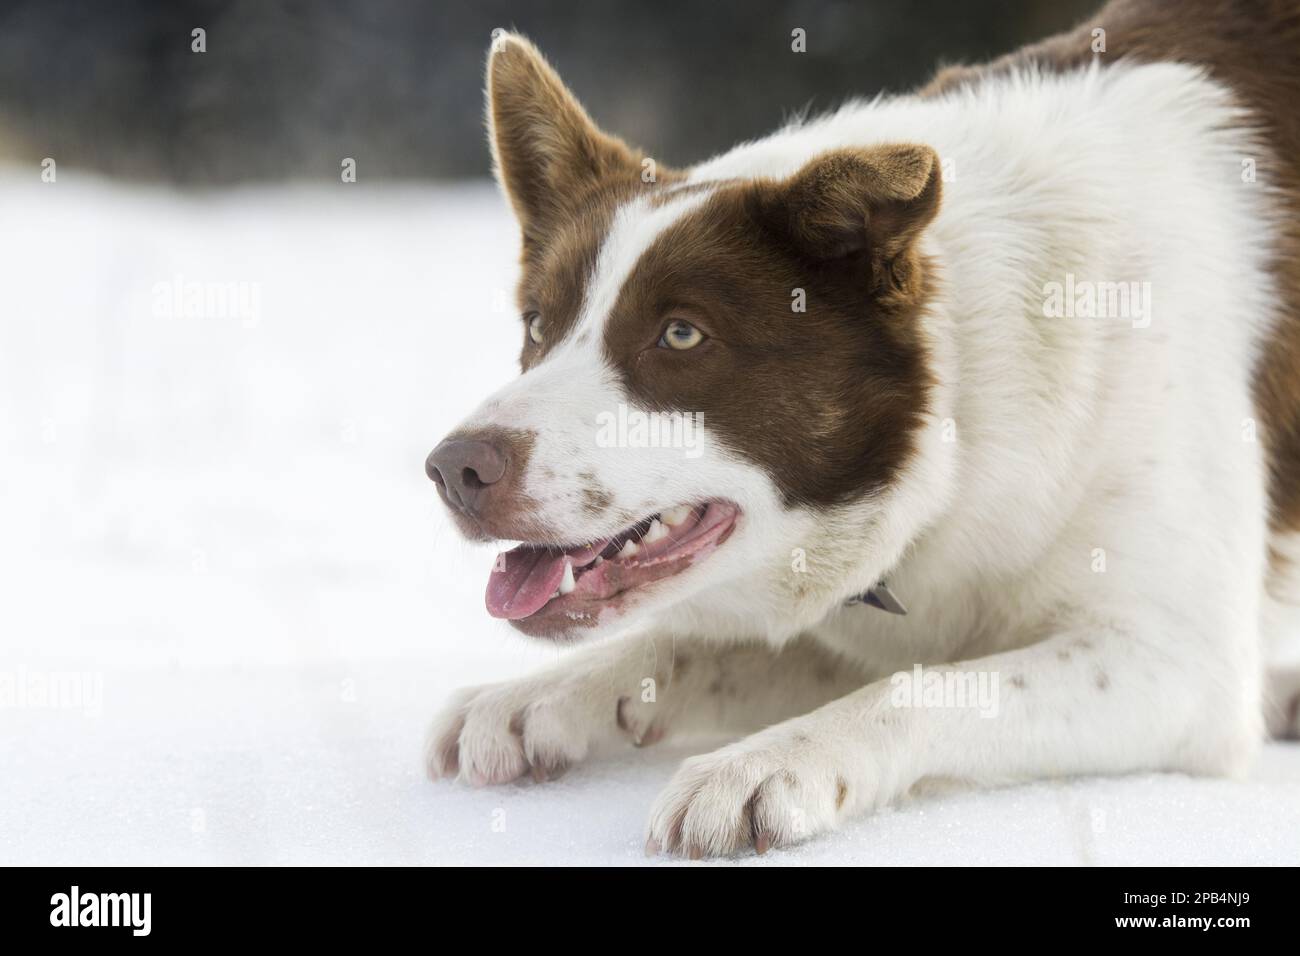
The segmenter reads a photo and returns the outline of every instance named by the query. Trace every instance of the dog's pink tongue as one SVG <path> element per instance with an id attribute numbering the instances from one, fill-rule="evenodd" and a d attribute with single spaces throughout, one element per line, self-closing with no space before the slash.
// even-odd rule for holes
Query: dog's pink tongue
<path id="1" fill-rule="evenodd" d="M 565 553 L 522 545 L 499 555 L 489 578 L 486 594 L 486 606 L 490 616 L 512 620 L 528 617 L 544 606 L 560 585 L 568 557 Z"/>

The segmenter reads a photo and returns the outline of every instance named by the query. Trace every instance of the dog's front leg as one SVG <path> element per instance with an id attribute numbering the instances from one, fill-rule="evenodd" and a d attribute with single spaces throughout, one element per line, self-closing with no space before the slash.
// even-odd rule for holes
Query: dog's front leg
<path id="1" fill-rule="evenodd" d="M 456 776 L 474 785 L 502 783 L 530 774 L 537 780 L 550 777 L 585 758 L 594 745 L 620 739 L 642 747 L 674 734 L 698 731 L 745 733 L 813 709 L 867 682 L 868 678 L 854 666 L 808 640 L 795 641 L 778 650 L 762 644 L 725 644 L 699 639 L 663 635 L 628 639 L 577 652 L 556 666 L 529 678 L 462 690 L 434 722 L 428 736 L 427 767 L 433 778 Z"/>
<path id="2" fill-rule="evenodd" d="M 899 674 L 709 754 L 687 759 L 651 811 L 647 849 L 698 857 L 791 843 L 831 828 L 846 818 L 890 803 L 924 777 L 947 777 L 989 784 L 1052 776 L 1169 769 L 1203 773 L 1231 772 L 1248 759 L 1258 738 L 1251 687 L 1252 655 L 1241 647 L 1216 659 L 1207 652 L 1209 636 L 1181 633 L 1178 643 L 1164 643 L 1126 628 L 1092 626 L 1061 630 L 1042 643 L 966 663 Z"/>

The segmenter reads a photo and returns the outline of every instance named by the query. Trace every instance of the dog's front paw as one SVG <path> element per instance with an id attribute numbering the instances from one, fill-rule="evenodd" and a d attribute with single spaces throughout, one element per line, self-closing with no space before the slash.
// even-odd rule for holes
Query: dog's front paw
<path id="1" fill-rule="evenodd" d="M 832 755 L 806 732 L 777 727 L 709 754 L 686 759 L 651 811 L 646 853 L 668 852 L 694 858 L 729 854 L 752 846 L 760 855 L 772 847 L 789 845 L 832 828 L 851 808 L 871 803 L 875 796 L 862 793 L 862 775 L 842 772 Z"/>
<path id="2" fill-rule="evenodd" d="M 580 686 L 534 679 L 459 691 L 434 721 L 426 738 L 426 768 L 433 779 L 455 777 L 474 786 L 505 783 L 530 774 L 537 782 L 552 778 L 587 755 L 595 734 L 617 718 L 611 703 L 607 714 L 599 714 L 599 701 L 589 699 Z"/>

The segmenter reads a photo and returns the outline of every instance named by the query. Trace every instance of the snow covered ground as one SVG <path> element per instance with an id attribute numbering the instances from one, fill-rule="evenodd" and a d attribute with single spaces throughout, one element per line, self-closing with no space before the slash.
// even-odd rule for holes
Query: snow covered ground
<path id="1" fill-rule="evenodd" d="M 0 172 L 0 690 L 27 689 L 27 699 L 0 696 L 0 863 L 85 864 L 198 863 L 642 863 L 643 825 L 651 801 L 689 747 L 651 749 L 592 763 L 553 783 L 476 791 L 423 779 L 419 747 L 427 720 L 452 688 L 520 673 L 558 656 L 486 617 L 481 600 L 491 553 L 458 540 L 422 470 L 428 449 L 493 384 L 512 374 L 519 333 L 509 293 L 517 240 L 504 206 L 487 185 L 374 190 L 360 185 L 188 195 L 113 185 L 60 168 L 57 184 L 41 184 L 31 169 Z M 1245 783 L 1162 776 L 1040 784 L 991 792 L 931 794 L 794 850 L 769 854 L 763 864 L 1294 863 L 1300 861 L 1300 747 L 1273 744 Z M 59 681 L 59 707 L 34 696 L 43 679 Z"/>

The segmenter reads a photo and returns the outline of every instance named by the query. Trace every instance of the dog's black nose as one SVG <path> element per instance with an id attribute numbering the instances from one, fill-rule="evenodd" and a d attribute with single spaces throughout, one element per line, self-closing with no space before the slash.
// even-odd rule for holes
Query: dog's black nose
<path id="1" fill-rule="evenodd" d="M 435 482 L 443 499 L 452 507 L 470 516 L 477 516 L 479 500 L 485 489 L 500 481 L 506 474 L 508 457 L 494 442 L 471 438 L 450 438 L 440 443 L 426 459 L 426 473 Z"/>

